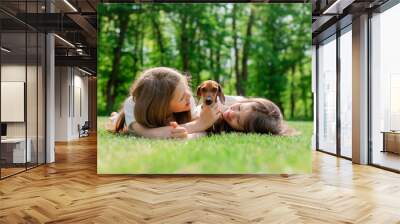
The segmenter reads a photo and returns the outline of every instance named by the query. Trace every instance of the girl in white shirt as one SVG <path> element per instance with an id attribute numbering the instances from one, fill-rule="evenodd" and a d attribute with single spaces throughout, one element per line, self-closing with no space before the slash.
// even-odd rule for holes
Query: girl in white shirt
<path id="1" fill-rule="evenodd" d="M 115 132 L 127 132 L 144 137 L 155 138 L 184 138 L 193 133 L 202 132 L 214 124 L 221 114 L 218 103 L 213 107 L 204 107 L 200 113 L 196 111 L 195 103 L 188 86 L 186 78 L 175 69 L 164 67 L 156 67 L 144 71 L 138 79 L 134 83 L 132 87 L 130 96 L 125 101 L 121 112 L 112 114 L 112 118 L 114 126 L 110 129 Z"/>

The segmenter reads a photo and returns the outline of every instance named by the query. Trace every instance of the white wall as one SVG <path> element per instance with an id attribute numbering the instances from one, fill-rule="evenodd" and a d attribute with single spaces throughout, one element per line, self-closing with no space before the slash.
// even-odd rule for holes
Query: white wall
<path id="1" fill-rule="evenodd" d="M 25 98 L 25 82 L 7 82 L 1 81 L 1 108 L 5 108 L 1 110 L 1 122 L 24 122 L 24 111 L 25 104 L 24 106 Z M 36 109 L 36 105 L 35 106 Z"/>
<path id="2" fill-rule="evenodd" d="M 70 67 L 56 67 L 56 75 L 55 108 L 56 129 L 55 140 L 58 141 L 68 141 L 79 138 L 78 128 L 78 124 L 83 125 L 88 119 L 88 78 L 81 72 L 78 69 Z"/>
<path id="3" fill-rule="evenodd" d="M 74 69 L 74 80 L 73 84 L 74 88 L 73 96 L 74 102 L 72 125 L 73 129 L 72 130 L 72 135 L 77 137 L 79 133 L 77 128 L 78 124 L 83 125 L 85 121 L 88 121 L 88 78 L 87 76 L 83 76 L 81 75 L 85 75 L 79 71 L 80 70 Z"/>
<path id="4" fill-rule="evenodd" d="M 7 65 L 2 65 L 1 68 L 1 81 L 18 81 L 25 82 L 25 64 L 23 65 L 13 64 L 9 64 Z M 7 136 L 10 137 L 25 137 L 25 122 L 8 122 L 7 125 Z M 7 110 L 7 108 L 1 108 L 1 110 Z"/>
<path id="5" fill-rule="evenodd" d="M 69 106 L 68 103 L 69 98 L 68 93 L 69 84 L 68 67 L 56 67 L 55 70 L 55 141 L 67 141 L 68 139 L 68 109 Z"/>

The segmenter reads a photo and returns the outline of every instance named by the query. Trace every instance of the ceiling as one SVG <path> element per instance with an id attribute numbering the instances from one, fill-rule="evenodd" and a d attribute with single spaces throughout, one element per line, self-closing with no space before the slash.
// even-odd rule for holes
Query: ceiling
<path id="1" fill-rule="evenodd" d="M 25 32 L 25 29 L 42 32 L 55 32 L 60 38 L 55 38 L 56 51 L 56 65 L 72 65 L 84 67 L 95 73 L 97 65 L 97 13 L 96 8 L 99 3 L 113 3 L 164 2 L 166 1 L 148 0 L 139 1 L 127 0 L 47 0 L 47 7 L 46 0 L 1 0 L 0 5 L 0 19 L 2 32 L 7 33 L 12 33 Z M 336 31 L 332 28 L 339 20 L 344 21 L 345 16 L 351 22 L 351 16 L 355 16 L 361 12 L 375 8 L 386 2 L 388 0 L 277 0 L 246 0 L 236 2 L 260 2 L 275 3 L 279 2 L 292 3 L 312 3 L 312 34 L 314 43 L 325 36 Z M 216 2 L 211 0 L 207 1 L 203 0 L 192 1 L 193 2 Z M 183 0 L 173 0 L 167 2 L 186 2 Z M 233 2 L 227 0 L 224 2 Z M 346 25 L 345 22 L 341 25 Z"/>
<path id="2" fill-rule="evenodd" d="M 312 0 L 312 28 L 313 44 L 317 44 L 317 43 L 331 35 L 337 31 L 337 29 L 341 29 L 348 25 L 352 23 L 352 18 L 364 13 L 372 12 L 375 9 L 389 1 L 387 0 Z"/>
<path id="3" fill-rule="evenodd" d="M 28 54 L 28 58 L 32 58 L 37 48 L 32 44 L 28 44 L 25 53 L 25 35 L 18 35 L 18 33 L 28 33 L 28 42 L 31 38 L 30 32 L 38 33 L 49 32 L 53 32 L 57 35 L 55 39 L 55 45 L 56 65 L 71 65 L 78 66 L 95 74 L 97 65 L 97 15 L 96 8 L 100 1 L 92 0 L 47 0 L 47 6 L 45 0 L 0 0 L 0 16 L 2 35 L 2 45 L 13 50 L 7 56 L 8 60 L 17 61 L 18 58 L 24 58 Z"/>

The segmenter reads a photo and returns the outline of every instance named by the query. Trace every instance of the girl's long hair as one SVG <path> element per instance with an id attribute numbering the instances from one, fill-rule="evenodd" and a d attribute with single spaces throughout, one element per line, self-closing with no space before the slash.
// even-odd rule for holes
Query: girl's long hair
<path id="1" fill-rule="evenodd" d="M 169 110 L 170 106 L 170 103 L 174 96 L 174 92 L 177 86 L 180 82 L 184 82 L 187 86 L 187 81 L 183 75 L 174 69 L 166 67 L 156 67 L 144 71 L 140 77 L 134 83 L 131 89 L 131 94 L 135 103 L 134 116 L 137 122 L 145 127 L 150 128 L 160 127 L 169 125 L 170 121 L 175 121 L 179 124 L 186 123 L 191 121 L 191 112 L 190 110 L 178 113 L 171 114 Z"/>
<path id="2" fill-rule="evenodd" d="M 287 136 L 292 136 L 300 134 L 295 128 L 289 127 L 283 119 L 283 116 L 278 106 L 271 101 L 266 99 L 260 98 L 249 98 L 249 99 L 238 101 L 241 103 L 253 103 L 252 107 L 252 111 L 244 122 L 244 133 L 255 133 L 276 135 Z M 227 122 L 223 121 L 221 125 L 221 130 L 228 132 L 235 131 Z"/>
<path id="3" fill-rule="evenodd" d="M 144 71 L 136 81 L 132 85 L 130 93 L 134 102 L 135 102 L 134 115 L 136 122 L 137 122 L 145 127 L 150 128 L 160 127 L 169 125 L 169 121 L 175 121 L 179 124 L 187 123 L 191 121 L 191 110 L 187 111 L 170 114 L 169 111 L 169 106 L 178 83 L 183 81 L 187 84 L 187 79 L 180 73 L 174 69 L 166 67 L 156 67 Z M 112 132 L 117 133 L 122 133 L 128 130 L 125 123 L 125 114 L 122 106 Z"/>

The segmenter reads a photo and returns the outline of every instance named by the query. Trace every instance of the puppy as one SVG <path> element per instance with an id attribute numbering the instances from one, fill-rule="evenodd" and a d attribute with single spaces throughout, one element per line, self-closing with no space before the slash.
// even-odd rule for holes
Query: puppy
<path id="1" fill-rule="evenodd" d="M 217 102 L 218 98 L 223 105 L 225 102 L 225 97 L 220 84 L 215 81 L 211 80 L 207 80 L 200 84 L 197 88 L 197 97 L 199 97 L 202 102 L 202 107 L 205 105 L 209 106 L 213 106 Z M 205 130 L 210 133 L 217 133 L 221 132 L 223 120 L 222 116 L 214 123 L 213 127 L 212 125 L 209 129 Z"/>
<path id="2" fill-rule="evenodd" d="M 220 84 L 212 80 L 207 80 L 200 84 L 197 89 L 197 97 L 202 98 L 203 100 L 203 104 L 210 106 L 217 102 L 218 96 L 220 100 L 223 105 L 225 102 L 225 97 L 222 91 Z"/>

